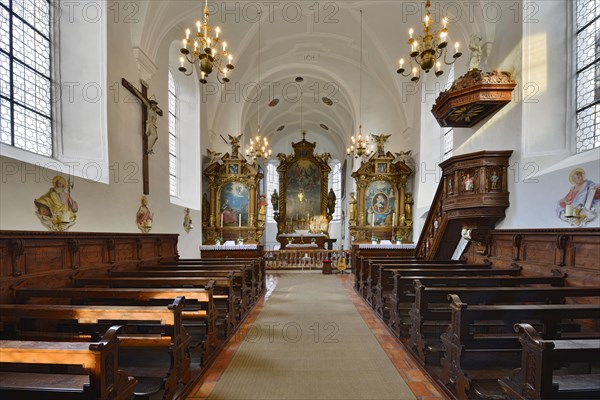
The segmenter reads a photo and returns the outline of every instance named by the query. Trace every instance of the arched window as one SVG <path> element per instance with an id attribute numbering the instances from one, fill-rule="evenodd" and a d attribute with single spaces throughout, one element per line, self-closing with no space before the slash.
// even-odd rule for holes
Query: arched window
<path id="1" fill-rule="evenodd" d="M 268 204 L 267 207 L 267 222 L 275 222 L 273 215 L 273 209 L 272 205 L 270 201 L 270 197 L 275 189 L 279 190 L 279 175 L 277 171 L 277 165 L 274 163 L 268 163 L 266 166 L 266 195 Z"/>
<path id="2" fill-rule="evenodd" d="M 332 188 L 336 197 L 336 204 L 333 216 L 333 221 L 339 221 L 341 218 L 341 201 L 342 203 L 341 194 L 341 163 L 336 160 L 330 163 L 331 171 L 329 175 L 328 182 L 330 190 Z"/>
<path id="3" fill-rule="evenodd" d="M 53 127 L 51 50 L 52 46 L 51 21 L 51 4 L 49 0 L 10 1 L 0 1 L 0 137 L 1 143 L 41 155 L 51 157 L 53 153 L 52 126 Z"/>
<path id="4" fill-rule="evenodd" d="M 576 26 L 576 115 L 577 132 L 576 148 L 577 154 L 600 146 L 600 2 L 596 0 L 576 0 L 575 6 Z"/>
<path id="5" fill-rule="evenodd" d="M 169 108 L 169 174 L 169 179 L 170 195 L 177 197 L 179 193 L 179 170 L 180 166 L 179 161 L 179 103 L 175 81 L 171 72 L 169 71 L 168 77 L 169 81 Z"/>

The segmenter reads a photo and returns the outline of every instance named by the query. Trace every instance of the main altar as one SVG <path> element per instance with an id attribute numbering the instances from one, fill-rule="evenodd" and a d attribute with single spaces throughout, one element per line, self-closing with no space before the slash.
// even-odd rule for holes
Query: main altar
<path id="1" fill-rule="evenodd" d="M 277 241 L 281 244 L 281 249 L 298 247 L 305 248 L 318 248 L 323 249 L 326 242 L 329 238 L 329 224 L 332 219 L 336 200 L 333 192 L 328 193 L 328 176 L 331 170 L 328 162 L 331 157 L 328 153 L 320 154 L 315 154 L 316 143 L 306 141 L 306 133 L 302 132 L 302 141 L 292 144 L 294 153 L 290 155 L 282 153 L 277 154 L 280 164 L 277 169 L 279 176 L 279 195 L 275 191 L 271 197 L 274 213 L 274 218 L 277 223 Z"/>

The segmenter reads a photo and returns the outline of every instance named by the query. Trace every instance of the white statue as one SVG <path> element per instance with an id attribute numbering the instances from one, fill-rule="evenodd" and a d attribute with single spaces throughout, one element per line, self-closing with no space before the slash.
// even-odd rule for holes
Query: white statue
<path id="1" fill-rule="evenodd" d="M 470 53 L 469 60 L 469 70 L 478 70 L 480 66 L 481 59 L 482 45 L 483 45 L 482 40 L 483 42 L 481 35 L 477 34 L 473 34 L 470 41 L 469 46 Z"/>

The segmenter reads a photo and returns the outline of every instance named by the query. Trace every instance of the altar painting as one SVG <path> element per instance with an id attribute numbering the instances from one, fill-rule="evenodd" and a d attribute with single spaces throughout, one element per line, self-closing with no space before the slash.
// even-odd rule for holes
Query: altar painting
<path id="1" fill-rule="evenodd" d="M 220 194 L 220 210 L 223 226 L 239 226 L 239 217 L 241 214 L 241 226 L 248 226 L 248 199 L 249 199 L 247 186 L 238 182 L 228 182 L 223 185 Z"/>
<path id="2" fill-rule="evenodd" d="M 366 193 L 366 202 L 367 208 L 365 224 L 371 226 L 392 226 L 393 222 L 393 215 L 395 208 L 395 194 L 390 182 L 386 181 L 372 181 L 368 187 Z"/>
<path id="3" fill-rule="evenodd" d="M 301 159 L 289 166 L 286 175 L 286 216 L 290 218 L 304 218 L 308 216 L 312 217 L 321 215 L 321 177 L 320 170 L 315 163 L 309 160 Z"/>

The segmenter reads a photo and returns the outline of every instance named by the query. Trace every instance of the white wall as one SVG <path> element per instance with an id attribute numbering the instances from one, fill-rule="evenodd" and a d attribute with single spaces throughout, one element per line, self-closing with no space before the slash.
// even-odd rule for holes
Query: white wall
<path id="1" fill-rule="evenodd" d="M 142 194 L 142 152 L 141 107 L 121 84 L 121 78 L 125 78 L 139 89 L 141 75 L 133 55 L 130 39 L 130 24 L 108 18 L 108 89 L 102 100 L 108 105 L 108 140 L 110 175 L 109 184 L 99 183 L 75 177 L 72 195 L 78 204 L 77 222 L 69 231 L 90 232 L 139 232 L 135 222 L 135 217 Z M 154 148 L 155 154 L 150 156 L 150 183 L 149 208 L 154 214 L 154 221 L 151 233 L 179 233 L 179 251 L 182 257 L 197 257 L 201 231 L 201 220 L 199 211 L 192 210 L 191 215 L 195 228 L 187 235 L 183 229 L 184 207 L 171 205 L 168 184 L 168 117 L 167 90 L 168 42 L 164 47 L 164 60 L 150 81 L 149 93 L 155 96 L 164 113 L 158 120 L 159 139 Z M 35 165 L 19 162 L 6 157 L 0 157 L 2 176 L 0 184 L 0 230 L 46 230 L 35 214 L 33 200 L 47 191 L 56 172 L 45 168 L 43 164 Z M 90 166 L 87 176 L 94 177 L 95 169 Z M 76 121 L 84 127 L 88 121 Z M 71 77 L 62 75 L 62 79 L 68 81 Z M 197 204 L 190 206 L 196 209 L 201 207 Z M 70 62 L 63 57 L 62 62 Z"/>

